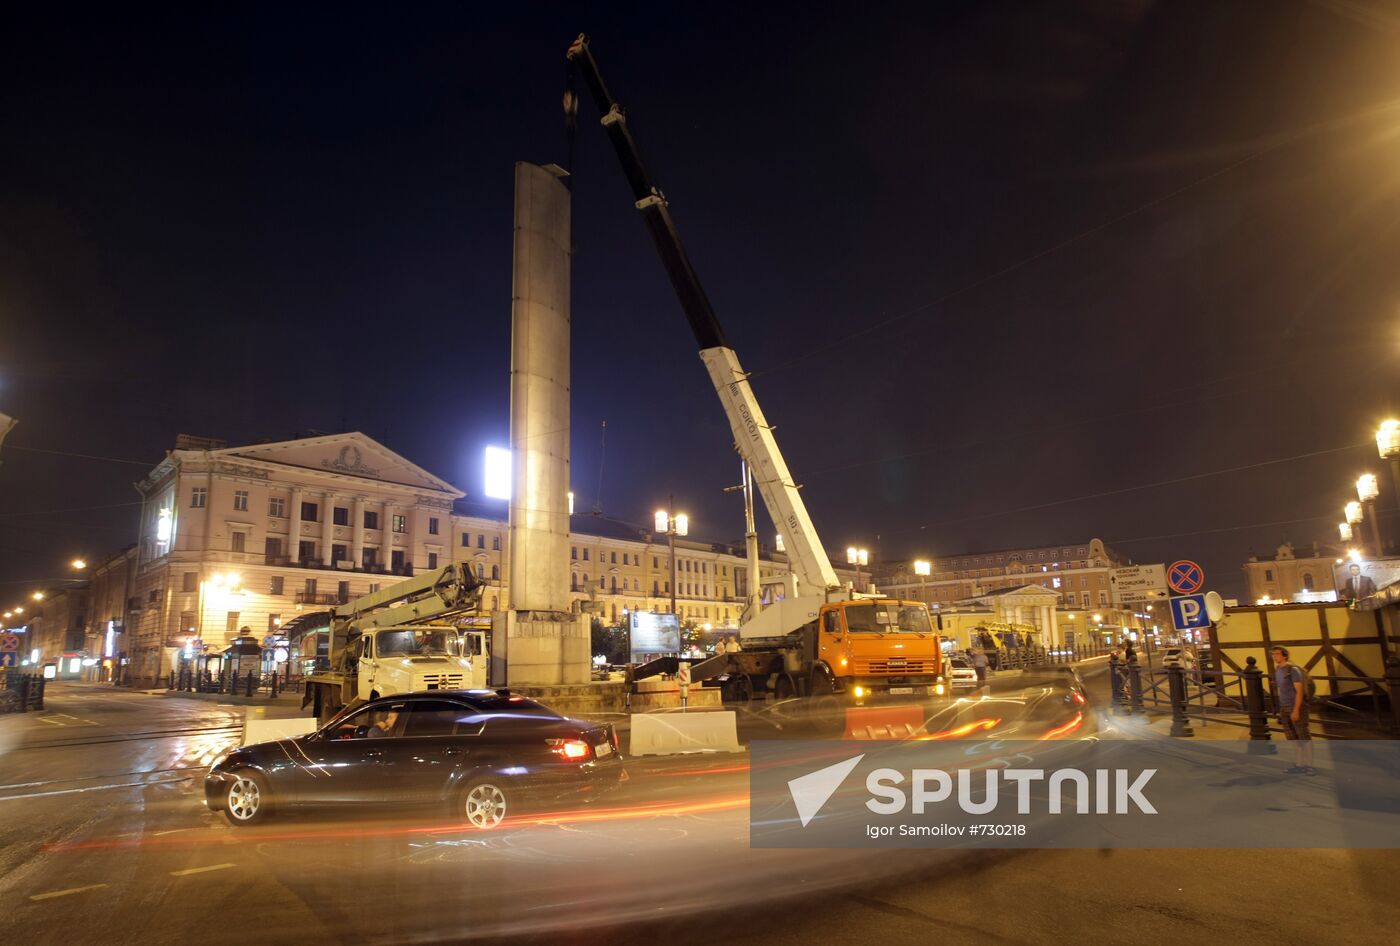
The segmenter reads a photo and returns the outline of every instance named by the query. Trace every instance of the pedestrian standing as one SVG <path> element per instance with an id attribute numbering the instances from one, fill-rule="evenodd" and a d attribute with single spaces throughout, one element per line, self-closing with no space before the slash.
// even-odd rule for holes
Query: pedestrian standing
<path id="1" fill-rule="evenodd" d="M 1275 666 L 1275 688 L 1280 724 L 1286 739 L 1295 742 L 1295 764 L 1284 771 L 1292 774 L 1315 775 L 1316 771 L 1312 765 L 1312 749 L 1309 728 L 1307 677 L 1303 670 L 1289 661 L 1289 652 L 1286 647 L 1274 646 L 1270 652 Z"/>
<path id="2" fill-rule="evenodd" d="M 972 662 L 976 673 L 979 686 L 985 683 L 988 664 L 988 659 L 984 650 L 979 649 L 973 654 Z"/>

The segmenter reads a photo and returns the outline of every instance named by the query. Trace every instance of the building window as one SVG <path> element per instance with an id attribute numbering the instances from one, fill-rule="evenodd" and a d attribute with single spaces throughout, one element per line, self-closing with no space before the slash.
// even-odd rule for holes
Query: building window
<path id="1" fill-rule="evenodd" d="M 248 501 L 249 495 L 247 491 L 240 490 L 234 492 L 233 505 L 234 511 L 248 511 Z"/>
<path id="2" fill-rule="evenodd" d="M 377 594 L 380 590 L 380 583 L 371 583 L 368 590 L 367 594 Z"/>
<path id="3" fill-rule="evenodd" d="M 271 576 L 269 584 L 269 594 L 279 596 L 284 594 L 284 576 Z"/>
<path id="4" fill-rule="evenodd" d="M 587 562 L 590 558 L 590 550 L 587 548 L 583 548 L 583 560 Z"/>
<path id="5" fill-rule="evenodd" d="M 485 548 L 484 542 L 485 538 L 484 534 L 479 533 L 477 536 L 476 548 L 481 549 Z M 587 558 L 586 552 L 584 557 Z"/>
<path id="6" fill-rule="evenodd" d="M 191 499 L 191 508 L 201 508 L 205 507 L 207 498 L 207 488 L 203 487 L 197 487 L 192 490 Z"/>
<path id="7" fill-rule="evenodd" d="M 427 552 L 427 565 L 429 569 L 436 569 L 438 566 L 438 553 L 434 552 Z"/>
<path id="8" fill-rule="evenodd" d="M 229 636 L 233 636 L 237 634 L 239 630 L 239 624 L 240 612 L 234 611 L 230 611 L 226 613 L 226 632 Z"/>
<path id="9" fill-rule="evenodd" d="M 184 572 L 182 578 L 182 592 L 193 592 L 197 591 L 198 581 L 198 574 L 195 572 Z"/>
<path id="10" fill-rule="evenodd" d="M 435 517 L 430 517 L 428 520 L 428 533 L 431 535 L 439 535 L 439 519 Z"/>
<path id="11" fill-rule="evenodd" d="M 245 551 L 246 533 L 237 531 L 230 534 L 230 550 L 235 553 L 242 553 Z"/>
<path id="12" fill-rule="evenodd" d="M 1314 580 L 1311 573 L 1303 573 L 1302 578 L 1303 589 L 1308 592 L 1314 591 Z"/>
<path id="13" fill-rule="evenodd" d="M 302 521 L 306 521 L 313 522 L 318 521 L 318 514 L 319 508 L 317 503 L 311 502 L 301 502 L 301 513 L 300 517 Z"/>
<path id="14" fill-rule="evenodd" d="M 653 556 L 653 561 L 652 568 L 655 569 L 659 568 L 659 560 L 657 556 Z"/>
<path id="15" fill-rule="evenodd" d="M 401 514 L 394 514 L 392 517 L 392 532 L 402 534 L 406 532 L 406 516 Z"/>
<path id="16" fill-rule="evenodd" d="M 461 537 L 461 546 L 465 548 L 470 546 L 470 533 L 463 533 Z"/>
<path id="17" fill-rule="evenodd" d="M 397 574 L 401 574 L 404 571 L 406 564 L 405 550 L 391 550 L 391 570 Z"/>
<path id="18" fill-rule="evenodd" d="M 349 526 L 349 516 L 350 510 L 345 507 L 333 507 L 333 525 L 345 526 Z"/>
<path id="19" fill-rule="evenodd" d="M 501 547 L 501 540 L 499 535 L 497 535 L 492 537 L 492 549 L 496 551 L 500 551 Z"/>
<path id="20" fill-rule="evenodd" d="M 1090 606 L 1090 594 L 1087 592 L 1081 592 L 1081 598 L 1082 606 L 1086 608 Z"/>
<path id="21" fill-rule="evenodd" d="M 348 602 L 350 597 L 350 583 L 347 581 L 339 581 L 337 595 L 340 604 L 344 604 Z"/>
<path id="22" fill-rule="evenodd" d="M 298 547 L 298 556 L 299 560 L 303 566 L 315 560 L 316 554 L 315 543 L 311 541 L 300 541 Z"/>
<path id="23" fill-rule="evenodd" d="M 485 567 L 483 563 L 477 563 L 475 567 L 476 575 L 479 580 L 485 580 Z"/>
<path id="24" fill-rule="evenodd" d="M 577 573 L 571 573 L 571 580 L 570 585 L 571 591 L 578 592 L 578 577 Z"/>
<path id="25" fill-rule="evenodd" d="M 376 567 L 377 563 L 377 551 L 375 548 L 367 547 L 362 549 L 362 567 L 369 569 Z"/>
<path id="26" fill-rule="evenodd" d="M 571 547 L 571 560 L 578 560 L 578 552 L 577 547 Z"/>
<path id="27" fill-rule="evenodd" d="M 273 517 L 282 518 L 286 517 L 286 502 L 284 498 L 280 497 L 270 497 L 269 501 L 268 516 Z"/>
<path id="28" fill-rule="evenodd" d="M 1100 606 L 1106 606 L 1108 603 L 1108 597 L 1106 592 L 1101 591 L 1098 593 L 1099 603 Z"/>
<path id="29" fill-rule="evenodd" d="M 652 586 L 651 594 L 654 596 L 658 596 L 660 594 L 659 587 L 659 582 L 654 579 Z"/>
<path id="30" fill-rule="evenodd" d="M 196 626 L 195 612 L 191 611 L 181 612 L 181 630 L 192 633 L 196 631 Z"/>
<path id="31" fill-rule="evenodd" d="M 1270 569 L 1264 569 L 1264 577 L 1265 581 L 1272 582 L 1274 579 L 1273 571 Z"/>
<path id="32" fill-rule="evenodd" d="M 379 521 L 379 513 L 376 511 L 363 511 L 363 528 L 368 529 L 377 530 L 380 528 Z"/>
<path id="33" fill-rule="evenodd" d="M 491 567 L 491 580 L 500 581 L 500 566 L 494 563 Z"/>
<path id="34" fill-rule="evenodd" d="M 349 555 L 349 550 L 347 546 L 343 544 L 332 544 L 332 564 L 348 559 Z"/>
<path id="35" fill-rule="evenodd" d="M 308 596 L 314 596 L 317 592 L 317 579 L 313 578 L 307 578 L 304 582 L 304 593 Z"/>
<path id="36" fill-rule="evenodd" d="M 265 564 L 274 564 L 276 559 L 281 558 L 282 544 L 281 539 L 276 537 L 265 537 Z"/>
<path id="37" fill-rule="evenodd" d="M 272 635 L 277 634 L 280 628 L 281 622 L 280 614 L 269 614 L 268 619 L 267 634 Z"/>

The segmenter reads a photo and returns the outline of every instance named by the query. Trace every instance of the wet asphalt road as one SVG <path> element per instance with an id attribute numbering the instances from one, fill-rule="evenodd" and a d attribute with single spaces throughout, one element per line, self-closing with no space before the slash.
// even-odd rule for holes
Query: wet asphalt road
<path id="1" fill-rule="evenodd" d="M 1256 941 L 1367 943 L 1387 941 L 1400 918 L 1393 892 L 1400 881 L 1400 858 L 1386 851 L 989 851 L 767 851 L 748 848 L 747 771 L 742 757 L 685 758 L 630 764 L 633 779 L 599 808 L 489 833 L 473 832 L 436 813 L 281 816 L 252 829 L 235 829 L 202 808 L 200 780 L 208 759 L 236 740 L 244 708 L 97 688 L 57 686 L 44 712 L 0 718 L 0 910 L 8 943 L 409 943 L 504 938 L 533 943 L 704 942 L 1019 943 Z"/>

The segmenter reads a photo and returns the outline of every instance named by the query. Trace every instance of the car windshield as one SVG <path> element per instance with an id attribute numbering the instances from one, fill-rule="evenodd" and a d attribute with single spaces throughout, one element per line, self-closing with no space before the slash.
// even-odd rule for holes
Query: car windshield
<path id="1" fill-rule="evenodd" d="M 845 608 L 847 627 L 852 632 L 904 632 L 929 633 L 931 629 L 927 612 L 922 606 L 893 603 L 854 604 Z"/>
<path id="2" fill-rule="evenodd" d="M 452 637 L 452 632 L 445 630 L 416 629 L 381 632 L 378 636 L 378 654 L 382 656 L 417 656 L 421 655 L 444 656 L 449 654 L 448 644 Z"/>

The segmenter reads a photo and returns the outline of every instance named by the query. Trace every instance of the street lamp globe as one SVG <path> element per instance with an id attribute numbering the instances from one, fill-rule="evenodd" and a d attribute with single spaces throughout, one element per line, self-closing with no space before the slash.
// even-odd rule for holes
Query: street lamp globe
<path id="1" fill-rule="evenodd" d="M 1375 474 L 1367 473 L 1360 476 L 1356 482 L 1358 498 L 1363 503 L 1375 501 L 1379 494 L 1378 480 Z"/>
<path id="2" fill-rule="evenodd" d="M 915 560 L 913 564 L 914 572 L 916 576 L 926 577 L 931 574 L 931 562 L 924 560 Z"/>
<path id="3" fill-rule="evenodd" d="M 1389 419 L 1381 423 L 1376 433 L 1376 440 L 1379 457 L 1383 459 L 1400 459 L 1400 420 Z"/>
<path id="4" fill-rule="evenodd" d="M 688 514 L 680 513 L 675 515 L 674 520 L 675 530 L 677 535 L 682 536 L 688 535 Z"/>
<path id="5" fill-rule="evenodd" d="M 1361 523 L 1363 519 L 1363 515 L 1362 504 L 1358 501 L 1354 500 L 1347 503 L 1344 508 L 1345 518 L 1348 523 L 1354 526 Z"/>
<path id="6" fill-rule="evenodd" d="M 664 534 L 669 531 L 669 517 L 667 511 L 663 510 L 657 510 L 654 515 L 654 520 L 655 532 Z"/>
<path id="7" fill-rule="evenodd" d="M 848 564 L 864 566 L 868 564 L 868 550 L 862 548 L 848 547 L 847 552 L 847 560 Z"/>
<path id="8" fill-rule="evenodd" d="M 1347 543 L 1353 540 L 1353 531 L 1350 523 L 1341 521 L 1338 525 L 1339 538 L 1342 543 Z"/>
<path id="9" fill-rule="evenodd" d="M 31 596 L 34 601 L 40 601 L 44 600 L 45 594 L 41 591 L 35 591 Z"/>
<path id="10" fill-rule="evenodd" d="M 85 560 L 80 558 L 76 558 L 70 563 L 70 567 L 75 570 L 82 570 L 86 568 L 87 564 Z"/>

